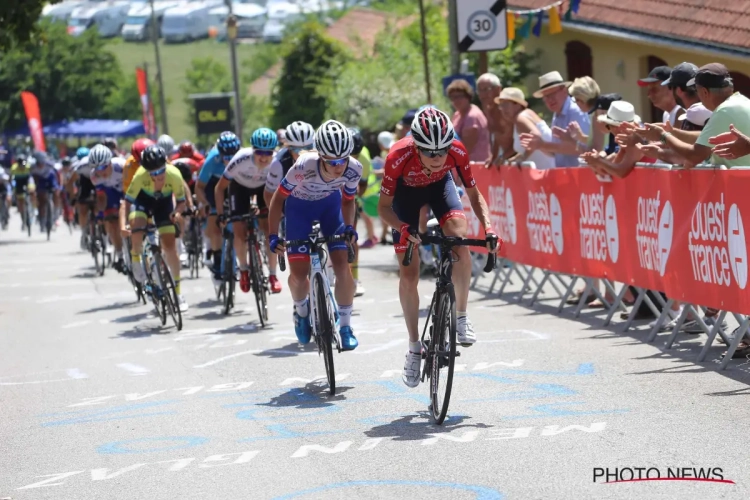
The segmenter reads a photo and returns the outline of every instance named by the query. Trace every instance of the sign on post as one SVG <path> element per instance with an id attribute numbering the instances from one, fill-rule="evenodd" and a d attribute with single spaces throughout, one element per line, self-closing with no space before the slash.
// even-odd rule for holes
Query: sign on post
<path id="1" fill-rule="evenodd" d="M 196 126 L 197 135 L 217 134 L 227 130 L 233 130 L 232 124 L 231 101 L 229 96 L 220 96 L 216 97 L 194 98 Z"/>
<path id="2" fill-rule="evenodd" d="M 508 46 L 507 23 L 507 0 L 456 0 L 457 10 L 458 46 L 459 52 L 476 52 L 498 50 L 503 50 Z"/>

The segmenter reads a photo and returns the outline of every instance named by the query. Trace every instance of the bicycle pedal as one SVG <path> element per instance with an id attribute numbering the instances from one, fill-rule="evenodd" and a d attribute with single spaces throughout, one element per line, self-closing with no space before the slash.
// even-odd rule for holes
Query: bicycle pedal
<path id="1" fill-rule="evenodd" d="M 468 348 L 470 347 L 474 344 L 466 343 L 460 343 L 457 345 L 463 346 L 461 347 Z M 457 354 L 458 356 L 458 351 Z"/>

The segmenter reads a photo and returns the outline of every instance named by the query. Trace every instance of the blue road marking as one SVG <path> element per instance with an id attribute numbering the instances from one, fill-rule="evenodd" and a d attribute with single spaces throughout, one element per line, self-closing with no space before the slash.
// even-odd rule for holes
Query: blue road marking
<path id="1" fill-rule="evenodd" d="M 556 408 L 557 407 L 567 405 L 582 405 L 587 403 L 580 401 L 575 402 L 562 402 L 539 405 L 529 407 L 530 410 L 538 412 L 538 414 L 528 415 L 506 416 L 500 417 L 504 420 L 520 419 L 543 418 L 565 416 L 577 416 L 588 415 L 607 414 L 626 413 L 630 411 L 629 409 L 598 410 L 580 411 L 574 411 Z"/>
<path id="2" fill-rule="evenodd" d="M 590 375 L 594 374 L 594 367 L 593 363 L 583 363 L 578 366 L 577 370 L 573 372 L 543 371 L 512 369 L 503 369 L 502 372 L 509 373 L 527 375 L 561 376 L 571 376 Z"/>
<path id="3" fill-rule="evenodd" d="M 168 437 L 162 437 L 140 438 L 113 442 L 104 444 L 97 447 L 97 452 L 101 454 L 130 454 L 151 453 L 184 449 L 201 445 L 206 443 L 210 440 L 204 437 L 196 436 L 172 436 Z M 124 448 L 128 445 L 140 443 L 158 442 L 160 441 L 175 441 L 179 443 L 172 446 L 144 449 L 136 449 Z"/>
<path id="4" fill-rule="evenodd" d="M 80 410 L 39 415 L 40 418 L 59 418 L 61 419 L 42 423 L 43 427 L 59 426 L 95 422 L 102 422 L 126 419 L 141 418 L 158 415 L 176 414 L 176 410 L 143 412 L 132 414 L 127 413 L 150 408 L 155 408 L 179 402 L 176 400 L 166 400 L 164 401 L 155 401 L 119 406 L 107 409 L 87 410 Z"/>

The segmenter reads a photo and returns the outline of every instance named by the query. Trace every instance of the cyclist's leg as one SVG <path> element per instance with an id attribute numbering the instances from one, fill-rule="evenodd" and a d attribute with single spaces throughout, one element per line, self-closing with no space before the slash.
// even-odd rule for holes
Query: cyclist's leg
<path id="1" fill-rule="evenodd" d="M 176 243 L 176 228 L 170 218 L 174 206 L 171 198 L 163 198 L 154 205 L 153 215 L 154 223 L 159 229 L 160 243 L 162 250 L 162 254 L 171 272 L 174 281 L 177 294 L 181 296 L 180 277 L 181 264 Z"/>
<path id="2" fill-rule="evenodd" d="M 212 256 L 212 263 L 215 273 L 218 273 L 221 267 L 222 239 L 222 233 L 217 222 L 214 190 L 217 183 L 217 179 L 213 178 L 206 184 L 205 192 L 206 198 L 209 203 L 210 209 L 210 214 L 207 219 L 205 235 L 209 242 L 210 251 Z M 207 255 L 207 261 L 210 255 Z"/>
<path id="3" fill-rule="evenodd" d="M 131 235 L 131 252 L 130 254 L 131 268 L 134 278 L 140 283 L 144 283 L 146 277 L 142 261 L 144 232 L 133 232 Z M 146 228 L 148 217 L 145 207 L 138 207 L 128 215 L 129 224 L 132 230 Z"/>
<path id="4" fill-rule="evenodd" d="M 122 239 L 120 231 L 118 214 L 122 196 L 122 193 L 115 189 L 106 187 L 105 191 L 107 199 L 104 213 L 105 217 L 105 230 L 115 249 L 116 263 L 118 267 L 118 271 L 122 271 Z"/>
<path id="5" fill-rule="evenodd" d="M 265 187 L 261 187 L 253 190 L 259 211 L 259 215 L 258 220 L 260 228 L 266 237 L 265 240 L 265 250 L 268 260 L 269 276 L 276 276 L 277 263 L 278 259 L 276 254 L 270 251 L 270 247 L 268 239 L 269 230 L 268 219 L 268 208 L 265 200 L 263 194 Z"/>
<path id="6" fill-rule="evenodd" d="M 239 262 L 240 274 L 240 289 L 245 293 L 249 292 L 250 288 L 250 277 L 248 268 L 247 225 L 246 221 L 236 221 L 232 225 L 234 235 L 233 246 Z M 233 180 L 229 184 L 230 204 L 230 214 L 233 216 L 245 215 L 249 213 L 250 205 L 252 194 L 250 190 Z"/>
<path id="7" fill-rule="evenodd" d="M 48 191 L 38 188 L 37 187 L 38 204 L 39 220 L 44 221 L 46 216 L 47 208 L 47 198 L 49 195 Z"/>

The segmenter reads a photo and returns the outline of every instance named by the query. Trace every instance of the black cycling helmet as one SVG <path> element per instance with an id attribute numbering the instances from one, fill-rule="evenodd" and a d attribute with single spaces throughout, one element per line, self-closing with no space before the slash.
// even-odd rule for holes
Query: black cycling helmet
<path id="1" fill-rule="evenodd" d="M 106 137 L 102 142 L 102 144 L 108 148 L 113 151 L 116 151 L 118 147 L 118 144 L 116 139 L 111 137 Z"/>
<path id="2" fill-rule="evenodd" d="M 61 161 L 61 165 L 64 166 L 68 166 L 72 165 L 72 162 L 70 158 L 66 156 Z"/>
<path id="3" fill-rule="evenodd" d="M 18 154 L 16 158 L 16 162 L 20 165 L 24 165 L 28 163 L 26 155 L 22 154 Z"/>
<path id="4" fill-rule="evenodd" d="M 350 127 L 349 130 L 352 136 L 353 142 L 353 148 L 351 154 L 355 156 L 359 154 L 364 147 L 364 141 L 362 137 L 361 133 L 359 129 L 355 127 Z"/>
<path id="5" fill-rule="evenodd" d="M 155 171 L 166 165 L 167 159 L 165 151 L 157 145 L 148 146 L 143 152 L 141 159 L 141 165 L 148 171 Z"/>

